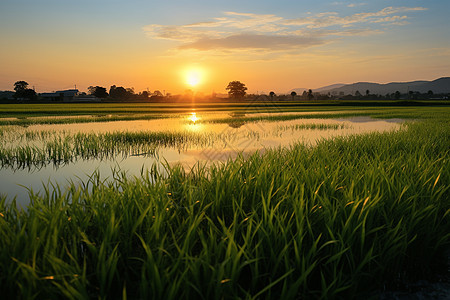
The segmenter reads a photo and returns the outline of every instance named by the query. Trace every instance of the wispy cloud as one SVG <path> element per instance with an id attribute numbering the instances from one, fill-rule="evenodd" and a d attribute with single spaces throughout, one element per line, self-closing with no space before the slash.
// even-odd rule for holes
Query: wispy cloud
<path id="1" fill-rule="evenodd" d="M 399 18 L 398 13 L 404 13 L 412 11 L 421 11 L 426 10 L 426 8 L 420 7 L 387 7 L 377 12 L 357 13 L 352 15 L 341 17 L 336 12 L 322 13 L 304 18 L 293 19 L 284 21 L 286 25 L 306 26 L 308 28 L 319 28 L 335 26 L 350 27 L 358 24 L 382 22 L 398 22 L 398 20 L 391 21 L 385 16 L 395 15 L 390 18 Z M 403 20 L 407 18 L 407 16 L 401 16 Z"/>
<path id="2" fill-rule="evenodd" d="M 367 3 L 351 3 L 346 6 L 348 7 L 355 7 L 367 5 Z"/>
<path id="3" fill-rule="evenodd" d="M 277 35 L 243 34 L 236 34 L 238 35 L 233 35 L 222 38 L 205 38 L 180 46 L 179 49 L 215 50 L 220 49 L 262 49 L 279 50 L 288 49 L 318 45 L 325 43 L 326 42 L 315 37 L 304 37 L 292 35 L 285 35 L 287 36 Z"/>
<path id="4" fill-rule="evenodd" d="M 325 44 L 337 36 L 364 36 L 383 33 L 383 25 L 407 25 L 408 13 L 427 10 L 423 7 L 387 7 L 378 11 L 357 13 L 341 17 L 337 12 L 325 12 L 294 19 L 288 19 L 272 14 L 261 14 L 234 12 L 224 12 L 222 16 L 199 22 L 183 25 L 171 25 L 151 24 L 143 28 L 149 37 L 156 39 L 165 39 L 181 42 L 177 47 L 178 51 L 186 50 L 207 51 L 232 51 L 253 50 L 259 53 L 278 52 L 285 50 L 300 49 Z"/>
<path id="5" fill-rule="evenodd" d="M 361 6 L 367 5 L 368 4 L 364 2 L 362 3 L 352 3 L 340 2 L 336 1 L 331 3 L 333 5 L 344 5 L 351 8 Z"/>

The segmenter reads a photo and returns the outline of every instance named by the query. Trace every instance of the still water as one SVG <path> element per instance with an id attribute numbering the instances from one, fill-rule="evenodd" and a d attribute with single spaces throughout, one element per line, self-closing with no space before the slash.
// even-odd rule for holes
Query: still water
<path id="1" fill-rule="evenodd" d="M 200 114 L 193 112 L 186 115 L 164 119 L 123 121 L 96 123 L 42 125 L 35 125 L 20 129 L 16 129 L 19 133 L 49 131 L 64 135 L 81 133 L 136 132 L 173 132 L 211 134 L 215 137 L 206 145 L 185 145 L 181 148 L 160 146 L 157 152 L 158 156 L 118 154 L 108 159 L 76 159 L 72 162 L 64 164 L 48 164 L 41 167 L 19 168 L 8 166 L 0 166 L 0 194 L 7 195 L 8 202 L 15 197 L 19 206 L 26 206 L 28 202 L 28 189 L 42 193 L 44 184 L 56 183 L 61 187 L 65 187 L 70 182 L 85 182 L 95 172 L 99 172 L 102 179 L 107 180 L 112 180 L 113 170 L 120 170 L 130 176 L 139 176 L 142 170 L 148 169 L 154 164 L 161 166 L 167 164 L 171 165 L 181 164 L 187 171 L 198 162 L 202 164 L 220 163 L 235 157 L 240 153 L 247 154 L 275 147 L 285 147 L 298 142 L 313 146 L 317 141 L 334 137 L 365 133 L 398 130 L 401 126 L 402 120 L 395 119 L 385 120 L 373 119 L 369 117 L 358 117 L 342 119 L 323 119 L 265 120 L 249 122 L 234 114 L 212 113 Z M 2 143 L 4 147 L 18 143 L 14 138 L 4 134 Z M 281 113 L 280 116 L 289 115 L 289 113 Z M 37 142 L 30 140 L 30 145 Z M 264 117 L 268 114 L 258 114 Z M 252 113 L 252 117 L 259 116 Z"/>

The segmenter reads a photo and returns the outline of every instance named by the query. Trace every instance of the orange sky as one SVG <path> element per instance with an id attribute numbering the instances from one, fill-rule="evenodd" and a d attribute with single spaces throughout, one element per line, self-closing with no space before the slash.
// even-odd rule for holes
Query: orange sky
<path id="1" fill-rule="evenodd" d="M 402 1 L 392 1 L 389 6 L 379 3 L 317 1 L 314 5 L 304 1 L 281 1 L 278 6 L 250 5 L 253 1 L 240 6 L 237 1 L 230 1 L 227 8 L 216 4 L 206 5 L 204 1 L 193 2 L 192 7 L 181 1 L 176 7 L 161 3 L 153 6 L 137 1 L 121 4 L 108 5 L 104 0 L 90 8 L 87 1 L 79 1 L 79 5 L 46 1 L 35 7 L 32 1 L 10 1 L 0 4 L 1 35 L 4 42 L 0 50 L 0 90 L 11 90 L 15 81 L 24 80 L 41 92 L 77 87 L 85 91 L 89 85 L 134 87 L 136 92 L 150 89 L 182 94 L 187 88 L 204 93 L 224 92 L 229 81 L 239 80 L 245 83 L 251 93 L 273 91 L 282 94 L 294 88 L 317 88 L 328 84 L 367 81 L 383 83 L 394 81 L 430 80 L 449 75 L 450 65 L 449 31 L 441 26 L 447 22 L 448 1 L 410 1 L 406 7 Z M 198 86 L 190 87 L 185 74 L 190 70 L 197 70 L 200 75 Z"/>

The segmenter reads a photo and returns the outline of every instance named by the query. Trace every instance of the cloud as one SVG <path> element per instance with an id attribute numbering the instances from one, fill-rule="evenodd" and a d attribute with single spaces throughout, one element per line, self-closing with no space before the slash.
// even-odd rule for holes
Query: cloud
<path id="1" fill-rule="evenodd" d="M 297 48 L 302 48 L 322 44 L 326 42 L 314 37 L 304 37 L 293 35 L 288 36 L 272 35 L 246 34 L 239 34 L 220 38 L 205 38 L 180 46 L 179 49 L 194 49 L 203 51 L 207 50 L 228 49 L 262 49 L 279 50 Z"/>
<path id="2" fill-rule="evenodd" d="M 372 21 L 372 23 L 388 23 L 386 22 L 394 23 L 394 24 L 399 22 L 408 18 L 407 16 L 391 16 L 393 17 L 388 17 L 382 18 L 375 20 Z"/>
<path id="3" fill-rule="evenodd" d="M 367 3 L 350 3 L 340 2 L 334 1 L 336 2 L 332 2 L 331 4 L 337 6 L 344 5 L 351 8 L 361 6 L 367 5 Z"/>
<path id="4" fill-rule="evenodd" d="M 426 10 L 426 8 L 420 7 L 387 7 L 379 11 L 368 13 L 357 13 L 349 16 L 341 17 L 336 13 L 323 13 L 308 17 L 288 20 L 284 22 L 285 25 L 298 26 L 305 26 L 308 28 L 319 28 L 335 26 L 339 26 L 348 27 L 357 24 L 366 23 L 389 22 L 394 22 L 384 17 L 398 13 L 403 13 L 411 11 L 421 11 Z M 401 18 L 406 19 L 406 16 L 401 16 Z M 400 16 L 394 16 L 391 18 L 397 18 Z M 396 23 L 399 20 L 395 20 Z"/>
<path id="5" fill-rule="evenodd" d="M 150 38 L 157 39 L 163 39 L 176 41 L 180 43 L 175 49 L 182 51 L 186 50 L 207 51 L 211 50 L 226 51 L 258 50 L 258 53 L 264 52 L 287 51 L 321 45 L 329 42 L 339 36 L 364 36 L 383 33 L 383 28 L 378 26 L 393 25 L 407 25 L 408 13 L 427 10 L 423 7 L 386 7 L 380 10 L 372 12 L 363 12 L 342 16 L 336 12 L 325 12 L 314 14 L 310 14 L 306 17 L 288 19 L 272 14 L 258 14 L 227 11 L 221 16 L 206 20 L 184 25 L 167 25 L 155 24 L 147 25 L 143 29 Z M 363 5 L 365 3 L 358 3 L 351 7 Z"/>
<path id="6" fill-rule="evenodd" d="M 363 6 L 368 4 L 366 3 L 350 3 L 352 4 L 348 4 L 347 7 L 353 8 L 354 7 Z"/>

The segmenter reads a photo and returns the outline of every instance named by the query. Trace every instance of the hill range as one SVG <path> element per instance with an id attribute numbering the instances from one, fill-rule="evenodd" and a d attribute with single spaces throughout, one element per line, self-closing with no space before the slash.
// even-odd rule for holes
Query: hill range
<path id="1" fill-rule="evenodd" d="M 364 95 L 368 89 L 371 94 L 378 94 L 382 95 L 394 93 L 398 91 L 401 93 L 407 93 L 410 91 L 425 93 L 431 90 L 434 94 L 445 93 L 450 93 L 450 77 L 443 77 L 432 81 L 422 81 L 400 82 L 394 82 L 383 84 L 367 82 L 360 82 L 349 84 L 335 84 L 313 89 L 311 90 L 314 92 L 318 92 L 325 94 L 329 92 L 333 94 L 338 94 L 342 92 L 345 94 L 353 94 L 357 91 Z M 290 91 L 294 91 L 301 95 L 305 90 L 309 90 L 305 88 L 295 88 Z"/>

